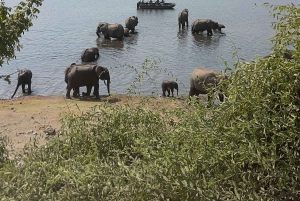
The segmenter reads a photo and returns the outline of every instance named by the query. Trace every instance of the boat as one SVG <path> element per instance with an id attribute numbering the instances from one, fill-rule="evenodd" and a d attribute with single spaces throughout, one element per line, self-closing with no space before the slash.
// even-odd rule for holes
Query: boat
<path id="1" fill-rule="evenodd" d="M 163 1 L 159 2 L 159 1 L 154 2 L 150 1 L 149 2 L 145 2 L 142 0 L 138 2 L 137 3 L 137 9 L 173 9 L 173 7 L 177 4 L 173 3 L 166 3 Z"/>

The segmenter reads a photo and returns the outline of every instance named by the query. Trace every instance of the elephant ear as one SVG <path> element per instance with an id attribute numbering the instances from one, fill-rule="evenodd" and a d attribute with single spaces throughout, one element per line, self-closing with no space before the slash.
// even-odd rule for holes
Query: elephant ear
<path id="1" fill-rule="evenodd" d="M 102 68 L 99 66 L 95 65 L 93 68 L 95 71 L 97 75 L 97 77 L 101 77 L 100 76 L 102 72 Z"/>

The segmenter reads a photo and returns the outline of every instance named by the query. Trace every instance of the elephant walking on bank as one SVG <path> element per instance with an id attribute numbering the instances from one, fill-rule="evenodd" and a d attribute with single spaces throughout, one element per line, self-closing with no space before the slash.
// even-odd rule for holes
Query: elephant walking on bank
<path id="1" fill-rule="evenodd" d="M 136 16 L 132 16 L 128 18 L 125 20 L 125 27 L 129 29 L 129 32 L 130 30 L 132 34 L 133 32 L 134 34 L 135 28 L 138 24 L 138 17 Z"/>
<path id="2" fill-rule="evenodd" d="M 103 80 L 107 80 L 107 84 L 106 82 L 108 92 L 110 95 L 110 77 L 108 69 L 104 67 L 96 65 L 86 65 L 76 64 L 74 63 L 72 64 L 66 68 L 65 73 L 65 81 L 67 84 L 67 91 L 66 96 L 67 98 L 71 98 L 70 96 L 70 92 L 73 88 L 73 97 L 78 97 L 79 93 L 79 87 L 86 86 L 87 88 L 87 93 L 83 93 L 83 95 L 90 95 L 91 89 L 93 86 L 94 88 L 94 94 L 98 99 L 99 97 L 99 79 Z"/>
<path id="3" fill-rule="evenodd" d="M 116 38 L 120 41 L 122 41 L 124 36 L 124 27 L 120 24 L 109 24 L 105 22 L 100 22 L 98 25 L 96 32 L 96 33 L 99 39 L 100 37 L 100 33 L 102 33 L 103 34 L 105 39 Z"/>
<path id="4" fill-rule="evenodd" d="M 192 34 L 196 33 L 198 34 L 200 32 L 207 31 L 207 35 L 210 36 L 214 35 L 213 34 L 212 30 L 220 30 L 218 31 L 222 34 L 225 34 L 221 32 L 221 28 L 224 28 L 222 27 L 220 27 L 219 23 L 209 19 L 196 19 L 192 24 Z M 225 29 L 225 27 L 223 24 L 224 27 Z"/>
<path id="5" fill-rule="evenodd" d="M 91 62 L 95 61 L 99 58 L 100 54 L 99 53 L 99 49 L 96 47 L 91 47 L 93 48 L 88 48 L 83 51 L 82 50 L 81 56 L 81 60 L 84 62 Z"/>
<path id="6" fill-rule="evenodd" d="M 172 98 L 174 95 L 174 89 L 176 89 L 177 91 L 177 95 L 178 97 L 178 84 L 174 81 L 169 81 L 165 80 L 167 81 L 163 81 L 161 87 L 162 85 L 163 96 L 166 96 L 166 90 L 168 93 L 167 97 L 168 96 L 169 98 L 170 94 L 170 90 L 172 93 Z"/>
<path id="7" fill-rule="evenodd" d="M 190 78 L 190 88 L 189 95 L 190 97 L 196 95 L 198 96 L 200 94 L 208 94 L 208 93 L 211 88 L 215 88 L 220 82 L 222 78 L 223 77 L 221 73 L 215 70 L 210 70 L 202 68 L 197 68 L 193 70 L 193 71 Z M 219 99 L 222 103 L 224 100 L 224 95 L 220 93 L 218 95 L 219 97 Z M 208 100 L 210 100 L 210 98 L 212 97 L 208 96 Z M 226 76 L 223 78 L 226 79 Z"/>
<path id="8" fill-rule="evenodd" d="M 185 9 L 178 14 L 178 24 L 180 29 L 180 27 L 184 28 L 185 27 L 185 23 L 188 28 L 188 11 L 189 13 L 188 9 L 185 8 Z"/>
<path id="9" fill-rule="evenodd" d="M 18 74 L 18 82 L 14 92 L 12 96 L 10 97 L 13 98 L 17 91 L 20 85 L 22 85 L 22 92 L 25 93 L 25 85 L 28 85 L 28 94 L 31 94 L 32 90 L 31 91 L 31 86 L 32 72 L 28 69 L 23 69 L 25 70 L 20 70 Z"/>

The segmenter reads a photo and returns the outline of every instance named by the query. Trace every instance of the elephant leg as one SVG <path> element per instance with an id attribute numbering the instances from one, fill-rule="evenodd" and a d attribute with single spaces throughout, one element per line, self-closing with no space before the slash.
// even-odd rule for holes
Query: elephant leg
<path id="1" fill-rule="evenodd" d="M 73 97 L 76 97 L 77 99 L 78 95 L 78 91 L 75 89 L 77 88 L 73 89 Z"/>
<path id="2" fill-rule="evenodd" d="M 174 88 L 171 88 L 172 96 L 173 97 L 174 97 L 173 92 L 174 94 Z"/>
<path id="3" fill-rule="evenodd" d="M 67 99 L 71 99 L 70 92 L 72 88 L 69 86 L 67 86 L 67 90 L 66 97 Z"/>
<path id="4" fill-rule="evenodd" d="M 168 95 L 166 96 L 170 97 L 170 89 L 167 89 Z"/>
<path id="5" fill-rule="evenodd" d="M 209 30 L 207 30 L 207 34 L 208 36 L 212 36 L 213 34 L 211 29 Z"/>
<path id="6" fill-rule="evenodd" d="M 164 89 L 163 90 L 163 96 L 166 96 L 165 92 L 167 91 Z"/>
<path id="7" fill-rule="evenodd" d="M 194 96 L 194 95 L 198 96 L 200 94 L 198 90 L 196 88 L 192 88 L 191 86 L 189 93 L 189 96 Z"/>
<path id="8" fill-rule="evenodd" d="M 94 86 L 94 91 L 96 98 L 97 99 L 101 98 L 99 96 L 99 82 L 97 82 Z"/>
<path id="9" fill-rule="evenodd" d="M 122 41 L 123 39 L 123 35 L 122 37 L 118 37 L 118 41 Z"/>
<path id="10" fill-rule="evenodd" d="M 31 94 L 32 90 L 31 89 L 31 83 L 29 83 L 28 86 L 28 94 Z"/>
<path id="11" fill-rule="evenodd" d="M 22 84 L 22 92 L 25 93 L 25 84 Z"/>
<path id="12" fill-rule="evenodd" d="M 85 93 L 86 92 L 82 92 L 82 96 L 90 96 L 92 86 L 86 86 L 87 92 Z"/>

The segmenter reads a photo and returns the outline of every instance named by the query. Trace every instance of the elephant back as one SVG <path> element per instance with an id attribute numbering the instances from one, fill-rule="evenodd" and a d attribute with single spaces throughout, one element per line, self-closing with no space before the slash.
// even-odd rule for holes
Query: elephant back
<path id="1" fill-rule="evenodd" d="M 195 88 L 200 91 L 203 92 L 207 92 L 207 87 L 214 86 L 217 84 L 217 78 L 220 73 L 218 71 L 205 69 L 203 68 L 196 68 L 192 73 L 190 79 L 190 84 L 191 88 Z"/>

